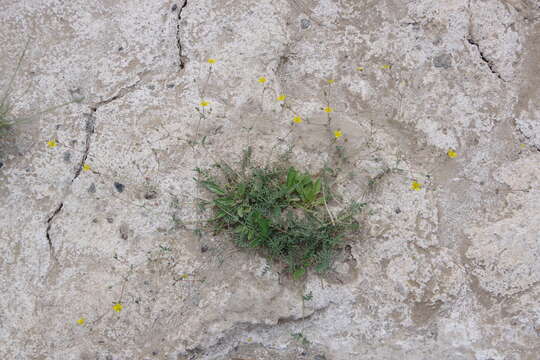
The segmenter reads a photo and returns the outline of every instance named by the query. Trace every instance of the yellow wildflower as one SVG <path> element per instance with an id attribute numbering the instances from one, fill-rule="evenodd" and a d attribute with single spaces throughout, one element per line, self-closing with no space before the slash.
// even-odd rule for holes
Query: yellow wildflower
<path id="1" fill-rule="evenodd" d="M 181 277 L 181 279 L 186 280 L 184 279 L 188 279 L 188 276 L 190 275 L 186 274 L 182 274 Z"/>
<path id="2" fill-rule="evenodd" d="M 327 82 L 328 84 L 332 84 L 336 81 L 333 79 L 328 79 Z"/>
<path id="3" fill-rule="evenodd" d="M 204 100 L 200 102 L 200 106 L 205 107 L 210 105 L 211 104 L 207 101 Z"/>
<path id="4" fill-rule="evenodd" d="M 50 140 L 47 142 L 47 146 L 50 148 L 53 148 L 57 146 L 58 145 L 56 141 L 54 140 Z"/>
<path id="5" fill-rule="evenodd" d="M 82 325 L 84 324 L 86 319 L 82 317 L 80 319 L 76 320 L 76 322 L 78 325 Z"/>
<path id="6" fill-rule="evenodd" d="M 393 66 L 386 64 L 382 66 L 381 65 L 381 69 L 386 69 L 384 70 L 388 69 L 392 69 L 390 68 Z"/>
<path id="7" fill-rule="evenodd" d="M 417 191 L 421 190 L 422 186 L 422 184 L 416 181 L 413 181 L 411 185 L 411 189 Z"/>
<path id="8" fill-rule="evenodd" d="M 216 59 L 212 58 L 210 58 L 206 61 L 211 64 L 215 64 L 217 62 Z"/>
<path id="9" fill-rule="evenodd" d="M 337 130 L 333 131 L 333 133 L 336 139 L 337 139 L 343 136 L 343 132 L 340 130 Z"/>
<path id="10" fill-rule="evenodd" d="M 520 143 L 520 148 L 525 149 L 526 147 L 526 145 L 522 143 L 521 145 Z"/>
<path id="11" fill-rule="evenodd" d="M 326 107 L 323 109 L 325 111 L 323 112 L 330 113 L 334 110 L 330 107 Z"/>
<path id="12" fill-rule="evenodd" d="M 364 71 L 364 67 L 357 67 L 356 70 L 359 71 Z"/>
<path id="13" fill-rule="evenodd" d="M 277 99 L 279 101 L 284 101 L 286 99 L 286 95 L 282 94 L 278 96 Z"/>
<path id="14" fill-rule="evenodd" d="M 262 83 L 263 84 L 268 80 L 264 77 L 260 77 L 258 80 L 258 82 Z"/>
<path id="15" fill-rule="evenodd" d="M 88 171 L 92 169 L 91 168 L 88 164 L 84 164 L 82 167 L 83 172 L 84 171 Z"/>
<path id="16" fill-rule="evenodd" d="M 456 151 L 452 149 L 449 149 L 447 152 L 448 157 L 452 158 L 456 158 L 458 155 Z"/>
<path id="17" fill-rule="evenodd" d="M 122 311 L 123 307 L 123 305 L 119 302 L 117 303 L 113 306 L 113 310 L 119 313 L 120 312 Z"/>
<path id="18" fill-rule="evenodd" d="M 254 340 L 250 337 L 249 336 L 246 340 L 248 341 L 246 342 L 251 342 Z"/>
<path id="19" fill-rule="evenodd" d="M 302 123 L 303 120 L 302 119 L 300 116 L 296 116 L 293 118 L 293 122 L 298 124 Z"/>

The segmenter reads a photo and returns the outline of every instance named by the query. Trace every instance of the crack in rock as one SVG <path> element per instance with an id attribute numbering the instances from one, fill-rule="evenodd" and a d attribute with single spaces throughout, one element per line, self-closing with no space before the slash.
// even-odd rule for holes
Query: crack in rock
<path id="1" fill-rule="evenodd" d="M 139 80 L 132 84 L 126 87 L 120 89 L 117 94 L 114 95 L 107 99 L 98 102 L 94 104 L 91 108 L 92 112 L 96 112 L 101 106 L 106 105 L 114 101 L 123 97 L 127 94 L 131 92 L 140 84 L 142 80 L 140 78 Z"/>
<path id="2" fill-rule="evenodd" d="M 90 108 L 91 112 L 90 114 L 83 114 L 86 118 L 85 129 L 86 134 L 85 139 L 85 145 L 83 154 L 75 171 L 74 175 L 68 185 L 71 186 L 75 180 L 80 176 L 89 154 L 91 145 L 92 136 L 95 132 L 95 112 L 101 107 L 121 98 L 136 88 L 142 80 L 139 80 L 131 85 L 119 90 L 118 93 L 109 98 L 96 103 Z M 53 243 L 50 233 L 54 219 L 60 213 L 65 203 L 62 200 L 59 205 L 55 209 L 51 215 L 46 220 L 47 225 L 45 234 L 48 244 L 51 257 L 57 262 L 57 260 Z"/>
<path id="3" fill-rule="evenodd" d="M 468 43 L 474 46 L 477 50 L 482 61 L 487 64 L 488 67 L 491 72 L 492 73 L 496 75 L 501 81 L 506 82 L 506 80 L 501 77 L 500 73 L 495 70 L 493 62 L 487 58 L 481 49 L 479 44 L 476 40 L 475 41 L 470 33 L 468 37 L 467 37 L 467 39 Z"/>
<path id="4" fill-rule="evenodd" d="M 275 324 L 240 322 L 236 323 L 233 327 L 225 331 L 223 335 L 218 338 L 216 342 L 206 347 L 201 344 L 198 344 L 187 350 L 188 355 L 192 355 L 192 359 L 201 359 L 196 356 L 204 356 L 212 358 L 216 356 L 225 356 L 231 353 L 235 348 L 239 344 L 248 336 L 247 334 L 251 332 L 274 330 L 290 332 L 288 328 L 296 324 L 301 325 L 310 320 L 317 315 L 323 314 L 331 308 L 330 304 L 314 310 L 311 314 L 303 316 L 297 318 L 292 316 L 288 317 L 279 317 Z"/>
<path id="5" fill-rule="evenodd" d="M 46 238 L 48 242 L 50 257 L 56 261 L 57 261 L 56 254 L 55 256 L 55 251 L 50 234 L 50 232 L 54 218 L 59 214 L 62 209 L 65 203 L 61 202 L 54 211 L 51 216 L 48 217 L 47 222 L 46 234 Z"/>
<path id="6" fill-rule="evenodd" d="M 179 62 L 179 66 L 182 71 L 185 67 L 186 62 L 186 58 L 182 53 L 181 32 L 181 27 L 180 23 L 182 18 L 182 13 L 184 9 L 185 8 L 186 8 L 188 4 L 188 0 L 184 0 L 183 4 L 182 4 L 178 10 L 177 25 L 176 34 L 176 38 L 178 50 Z"/>

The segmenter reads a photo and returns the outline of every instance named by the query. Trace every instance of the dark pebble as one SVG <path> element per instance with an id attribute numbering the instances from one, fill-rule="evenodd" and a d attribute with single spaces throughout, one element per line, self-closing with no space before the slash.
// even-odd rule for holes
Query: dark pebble
<path id="1" fill-rule="evenodd" d="M 154 356 L 158 355 L 160 353 L 157 351 L 153 351 L 152 354 Z"/>
<path id="2" fill-rule="evenodd" d="M 114 221 L 115 220 L 111 217 L 107 217 L 106 219 L 108 223 L 113 223 Z"/>
<path id="3" fill-rule="evenodd" d="M 129 237 L 129 228 L 127 224 L 122 224 L 119 228 L 119 230 L 121 237 L 123 240 L 127 240 Z"/>
<path id="4" fill-rule="evenodd" d="M 310 20 L 306 19 L 302 19 L 300 24 L 302 29 L 304 29 L 304 30 L 309 28 L 311 24 Z"/>
<path id="5" fill-rule="evenodd" d="M 397 214 L 401 213 L 401 209 L 400 208 L 396 208 L 395 211 L 396 215 Z"/>
<path id="6" fill-rule="evenodd" d="M 121 46 L 117 48 L 119 49 L 118 50 L 119 52 L 124 50 L 125 49 Z"/>
<path id="7" fill-rule="evenodd" d="M 174 88 L 175 86 L 175 84 L 169 84 L 168 83 L 167 88 Z"/>
<path id="8" fill-rule="evenodd" d="M 4 165 L 4 163 L 0 161 L 0 167 L 1 169 Z"/>
<path id="9" fill-rule="evenodd" d="M 443 53 L 443 54 L 437 56 L 433 59 L 433 63 L 435 67 L 440 68 L 448 69 L 452 67 L 452 59 L 451 55 L 447 53 Z"/>
<path id="10" fill-rule="evenodd" d="M 116 190 L 120 193 L 122 193 L 124 191 L 125 187 L 126 186 L 122 184 L 117 182 L 114 182 L 114 186 Z"/>
<path id="11" fill-rule="evenodd" d="M 207 245 L 202 245 L 201 247 L 201 251 L 202 253 L 207 252 L 209 248 L 208 247 Z"/>
<path id="12" fill-rule="evenodd" d="M 89 186 L 88 191 L 90 193 L 95 193 L 96 191 L 96 187 L 94 183 L 93 183 Z"/>
<path id="13" fill-rule="evenodd" d="M 171 9 L 173 13 L 174 12 L 176 11 L 178 7 L 177 4 L 174 4 Z"/>
<path id="14" fill-rule="evenodd" d="M 151 191 L 146 192 L 144 196 L 145 199 L 148 200 L 152 200 L 156 198 L 157 198 L 158 193 L 154 190 L 149 190 Z"/>

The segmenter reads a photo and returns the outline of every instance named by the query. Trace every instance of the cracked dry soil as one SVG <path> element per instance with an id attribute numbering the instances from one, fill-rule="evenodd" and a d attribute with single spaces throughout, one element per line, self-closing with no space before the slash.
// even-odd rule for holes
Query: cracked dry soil
<path id="1" fill-rule="evenodd" d="M 30 44 L 9 96 L 17 115 L 36 114 L 31 121 L 19 123 L 0 139 L 0 351 L 1 359 L 125 359 L 224 360 L 281 359 L 332 360 L 381 359 L 538 360 L 540 352 L 540 86 L 540 7 L 532 0 L 369 1 L 345 0 L 235 0 L 99 1 L 3 0 L 0 10 L 0 90 L 5 87 L 28 38 Z M 261 162 L 290 148 L 294 165 L 315 172 L 327 164 L 334 164 L 338 174 L 336 189 L 348 199 L 367 203 L 359 235 L 349 238 L 327 275 L 308 274 L 302 282 L 294 282 L 257 254 L 237 249 L 225 236 L 198 231 L 196 224 L 205 218 L 193 199 L 208 196 L 193 182 L 194 168 L 212 165 L 217 157 L 236 163 L 248 144 L 255 148 L 255 160 Z M 73 93 L 85 99 L 51 111 L 39 112 L 68 100 Z M 53 139 L 59 146 L 46 147 Z"/>

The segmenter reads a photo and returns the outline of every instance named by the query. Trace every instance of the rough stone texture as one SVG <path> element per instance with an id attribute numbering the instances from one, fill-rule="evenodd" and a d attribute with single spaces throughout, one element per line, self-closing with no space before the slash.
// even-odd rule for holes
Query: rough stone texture
<path id="1" fill-rule="evenodd" d="M 111 1 L 3 0 L 0 10 L 0 85 L 3 90 L 27 41 L 29 47 L 11 93 L 16 113 L 23 116 L 84 96 L 84 101 L 35 115 L 33 121 L 21 123 L 0 140 L 0 358 L 5 359 L 406 359 L 538 360 L 540 352 L 540 40 L 540 6 L 534 0 L 366 1 L 349 0 Z M 339 164 L 338 190 L 347 198 L 367 202 L 361 235 L 348 240 L 331 273 L 322 277 L 313 273 L 301 284 L 294 283 L 256 254 L 240 251 L 223 237 L 192 231 L 202 217 L 193 198 L 207 196 L 193 183 L 194 168 L 208 166 L 218 157 L 234 162 L 248 144 L 256 147 L 255 158 L 260 162 L 293 144 L 292 160 L 313 171 L 326 164 Z M 342 129 L 345 160 L 335 157 L 323 107 L 332 105 L 331 129 Z M 287 93 L 289 103 L 305 120 L 291 129 L 292 113 L 281 107 L 274 97 Z M 410 190 L 413 179 L 423 184 L 421 191 Z M 209 77 L 208 57 L 218 59 Z M 118 300 L 125 306 L 118 314 L 111 307 Z M 445 155 L 450 147 L 459 153 L 454 160 Z M 211 103 L 204 111 L 198 105 L 203 98 Z M 53 149 L 45 145 L 53 138 L 60 144 Z M 265 86 L 256 81 L 261 75 L 269 79 Z M 206 147 L 192 143 L 205 138 Z"/>

